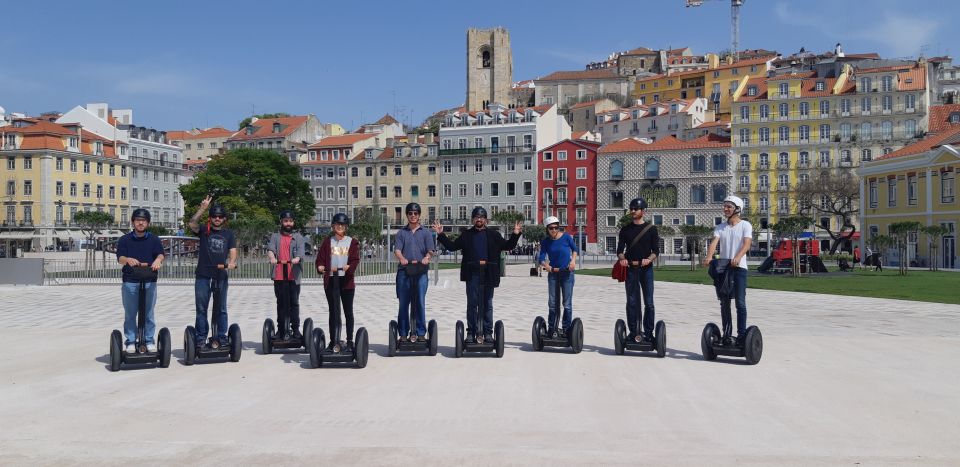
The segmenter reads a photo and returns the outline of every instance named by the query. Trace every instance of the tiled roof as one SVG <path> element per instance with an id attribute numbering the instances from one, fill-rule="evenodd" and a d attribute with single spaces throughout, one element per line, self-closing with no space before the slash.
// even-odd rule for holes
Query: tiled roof
<path id="1" fill-rule="evenodd" d="M 76 136 L 76 131 L 67 128 L 63 125 L 49 122 L 43 120 L 29 119 L 24 120 L 33 123 L 28 126 L 18 128 L 13 126 L 8 126 L 0 127 L 0 132 L 8 133 L 29 134 L 46 134 L 68 136 Z"/>
<path id="2" fill-rule="evenodd" d="M 919 141 L 906 146 L 898 150 L 874 159 L 876 160 L 883 160 L 912 155 L 919 154 L 941 146 L 945 144 L 955 144 L 960 143 L 960 124 L 948 130 L 942 131 L 927 137 Z"/>
<path id="3" fill-rule="evenodd" d="M 604 154 L 615 153 L 672 150 L 698 149 L 701 148 L 730 148 L 730 139 L 717 135 L 711 133 L 689 141 L 683 141 L 671 136 L 664 137 L 648 144 L 634 138 L 626 138 L 606 145 L 600 148 L 599 152 Z"/>
<path id="4" fill-rule="evenodd" d="M 235 131 L 230 130 L 220 127 L 212 127 L 202 131 L 198 134 L 192 137 L 198 139 L 209 138 L 224 137 L 228 137 L 234 134 Z"/>
<path id="5" fill-rule="evenodd" d="M 578 140 L 585 136 L 590 132 L 586 131 L 578 131 L 576 132 L 572 132 L 571 139 Z"/>
<path id="6" fill-rule="evenodd" d="M 761 77 L 754 77 L 749 79 L 743 92 L 736 102 L 745 102 L 761 100 L 767 100 L 767 78 Z M 747 91 L 751 86 L 755 86 L 757 90 L 756 94 L 752 96 L 748 95 Z"/>
<path id="7" fill-rule="evenodd" d="M 564 71 L 557 71 L 539 79 L 536 81 L 550 81 L 573 80 L 596 79 L 612 79 L 619 78 L 626 79 L 626 77 L 622 77 L 617 74 L 616 70 L 612 69 L 600 69 L 596 70 Z"/>
<path id="8" fill-rule="evenodd" d="M 713 127 L 717 127 L 721 126 L 725 127 L 729 127 L 731 121 L 719 120 L 718 121 L 704 122 L 699 125 L 695 128 L 699 129 Z"/>
<path id="9" fill-rule="evenodd" d="M 546 151 L 565 143 L 569 143 L 583 148 L 589 150 L 593 151 L 597 151 L 600 147 L 601 143 L 592 141 L 584 140 L 580 140 L 572 137 L 569 139 L 565 139 L 551 145 L 542 149 L 538 152 Z M 587 133 L 585 132 L 577 132 L 580 133 Z"/>
<path id="10" fill-rule="evenodd" d="M 933 133 L 949 129 L 958 125 L 957 123 L 949 123 L 950 115 L 956 113 L 960 113 L 960 104 L 950 104 L 948 105 L 930 106 L 929 132 Z"/>
<path id="11" fill-rule="evenodd" d="M 381 125 L 388 125 L 396 124 L 400 123 L 395 118 L 388 114 L 385 114 L 385 115 L 375 122 L 374 124 Z"/>
<path id="12" fill-rule="evenodd" d="M 228 139 L 230 141 L 238 141 L 265 138 L 285 137 L 295 131 L 307 122 L 309 116 L 294 116 L 290 117 L 260 119 L 250 124 L 255 129 L 253 134 L 247 134 L 247 129 L 243 128 Z M 281 127 L 279 133 L 273 133 L 273 123 L 280 123 Z"/>
<path id="13" fill-rule="evenodd" d="M 917 63 L 894 66 L 890 66 L 856 69 L 856 74 L 865 74 L 885 72 L 896 71 L 898 75 L 898 85 L 897 87 L 899 91 L 914 91 L 926 89 L 926 67 Z"/>
<path id="14" fill-rule="evenodd" d="M 797 79 L 813 78 L 817 76 L 816 71 L 807 71 L 809 72 L 797 73 L 793 73 L 773 76 L 768 78 L 768 81 L 786 80 Z"/>
<path id="15" fill-rule="evenodd" d="M 647 55 L 656 54 L 657 52 L 645 47 L 639 47 L 634 49 L 633 49 L 621 54 L 621 56 L 640 55 Z"/>
<path id="16" fill-rule="evenodd" d="M 571 107 L 570 106 L 570 110 L 573 110 L 586 107 L 591 107 L 602 101 L 604 99 L 600 99 L 596 100 L 593 100 L 586 102 L 579 103 Z"/>
<path id="17" fill-rule="evenodd" d="M 353 133 L 335 136 L 331 136 L 324 138 L 319 141 L 308 146 L 310 149 L 323 148 L 331 148 L 348 147 L 360 141 L 375 137 L 377 134 Z"/>
<path id="18" fill-rule="evenodd" d="M 191 132 L 179 130 L 169 130 L 166 132 L 168 141 L 178 141 L 183 140 L 191 136 L 193 136 Z"/>
<path id="19" fill-rule="evenodd" d="M 712 71 L 736 68 L 748 66 L 764 64 L 772 60 L 775 57 L 769 56 L 763 56 L 758 58 L 746 59 L 742 59 L 733 63 L 729 64 L 722 64 L 716 68 L 703 70 L 708 72 Z"/>

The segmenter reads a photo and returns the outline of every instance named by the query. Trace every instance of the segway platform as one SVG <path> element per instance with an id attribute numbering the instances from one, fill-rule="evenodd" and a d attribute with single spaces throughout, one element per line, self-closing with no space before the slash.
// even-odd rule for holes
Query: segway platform
<path id="1" fill-rule="evenodd" d="M 716 324 L 711 322 L 706 325 L 703 331 L 701 341 L 701 348 L 704 359 L 709 361 L 713 361 L 719 356 L 723 356 L 745 358 L 748 364 L 754 365 L 758 363 L 762 356 L 763 344 L 761 332 L 757 326 L 751 326 L 747 328 L 745 337 L 742 345 L 724 345 L 722 341 L 722 337 L 720 329 Z"/>
<path id="2" fill-rule="evenodd" d="M 619 355 L 623 355 L 626 350 L 648 352 L 656 352 L 657 358 L 664 358 L 666 350 L 666 329 L 664 321 L 660 320 L 655 325 L 653 342 L 643 341 L 636 339 L 632 340 L 628 339 L 627 328 L 624 320 L 618 319 L 615 325 L 615 352 Z"/>
<path id="3" fill-rule="evenodd" d="M 357 368 L 365 368 L 368 358 L 369 341 L 368 332 L 364 327 L 360 327 L 356 332 L 354 348 L 351 350 L 347 349 L 342 343 L 338 343 L 332 350 L 328 348 L 325 335 L 322 329 L 318 328 L 314 328 L 310 336 L 310 342 L 308 343 L 311 368 L 318 368 L 329 363 L 355 363 Z"/>
<path id="4" fill-rule="evenodd" d="M 476 336 L 476 342 L 466 339 L 464 323 L 458 319 L 456 324 L 455 337 L 455 355 L 457 358 L 462 357 L 465 352 L 476 353 L 484 353 L 495 352 L 497 358 L 502 358 L 504 351 L 504 325 L 499 319 L 495 323 L 494 337 L 493 341 L 487 341 L 480 335 Z"/>
<path id="5" fill-rule="evenodd" d="M 436 320 L 429 320 L 427 328 L 427 340 L 424 342 L 404 340 L 399 340 L 398 324 L 395 320 L 391 320 L 389 324 L 388 335 L 388 356 L 392 357 L 400 353 L 418 353 L 427 352 L 428 355 L 435 356 L 437 352 L 438 337 Z"/>
<path id="6" fill-rule="evenodd" d="M 302 337 L 296 338 L 292 335 L 284 336 L 277 333 L 276 325 L 272 319 L 268 318 L 263 322 L 262 335 L 262 352 L 265 354 L 270 354 L 277 349 L 298 349 L 303 352 L 309 352 L 309 337 L 312 332 L 314 327 L 312 318 L 305 319 L 302 324 Z M 290 294 L 289 289 L 291 281 L 288 281 L 288 271 L 286 266 L 290 263 L 284 262 L 277 263 L 282 266 L 284 281 L 282 287 L 282 297 L 281 306 L 285 309 L 289 311 L 290 307 L 289 298 Z M 288 325 L 284 325 L 285 330 L 291 327 Z"/>
<path id="7" fill-rule="evenodd" d="M 221 359 L 228 358 L 233 362 L 239 362 L 242 351 L 242 338 L 240 329 L 237 323 L 230 324 L 227 334 L 228 342 L 221 345 L 217 338 L 221 299 L 220 276 L 225 268 L 224 264 L 217 264 L 217 277 L 214 278 L 212 290 L 213 296 L 213 311 L 210 326 L 210 338 L 205 345 L 197 345 L 196 338 L 196 329 L 192 326 L 186 326 L 184 333 L 184 364 L 193 365 L 198 359 Z"/>
<path id="8" fill-rule="evenodd" d="M 156 279 L 158 273 L 146 265 L 133 267 L 134 275 L 140 279 L 138 311 L 137 318 L 137 339 L 135 345 L 136 350 L 133 354 L 126 352 L 123 345 L 124 336 L 120 330 L 115 329 L 111 332 L 110 341 L 110 363 L 109 370 L 118 371 L 122 364 L 145 364 L 156 363 L 159 368 L 168 368 L 171 355 L 171 336 L 167 327 L 161 328 L 158 335 L 156 352 L 147 352 L 145 330 L 146 323 L 145 298 L 145 283 L 151 279 Z"/>
<path id="9" fill-rule="evenodd" d="M 575 354 L 581 352 L 583 347 L 583 328 L 582 321 L 578 318 L 574 318 L 569 329 L 565 334 L 559 325 L 562 310 L 561 287 L 561 280 L 555 280 L 555 308 L 554 312 L 555 322 L 551 323 L 554 330 L 553 334 L 548 334 L 548 329 L 546 321 L 542 316 L 537 316 L 534 321 L 531 333 L 533 349 L 537 351 L 542 351 L 544 347 L 570 347 Z M 562 272 L 562 268 L 552 268 L 547 274 L 558 274 Z"/>

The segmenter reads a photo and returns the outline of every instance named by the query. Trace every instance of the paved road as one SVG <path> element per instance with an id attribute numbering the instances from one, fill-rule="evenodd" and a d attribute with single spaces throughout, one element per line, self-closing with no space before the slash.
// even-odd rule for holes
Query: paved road
<path id="1" fill-rule="evenodd" d="M 274 314 L 272 287 L 242 286 L 230 289 L 231 317 L 243 327 L 245 349 L 241 362 L 184 366 L 177 360 L 167 369 L 134 369 L 111 373 L 106 368 L 109 330 L 121 326 L 119 286 L 0 287 L 0 464 L 106 464 L 206 462 L 364 464 L 686 464 L 960 464 L 960 306 L 758 290 L 748 291 L 752 322 L 763 329 L 766 350 L 759 366 L 746 366 L 735 360 L 706 362 L 700 359 L 699 336 L 705 321 L 720 321 L 711 287 L 657 282 L 657 317 L 668 322 L 668 358 L 657 359 L 647 355 L 614 356 L 612 349 L 612 322 L 623 314 L 623 286 L 603 277 L 577 276 L 574 311 L 585 321 L 585 351 L 577 356 L 560 351 L 533 352 L 529 343 L 530 325 L 536 313 L 545 313 L 546 279 L 526 277 L 524 267 L 514 266 L 495 298 L 496 318 L 505 320 L 508 345 L 503 359 L 480 357 L 453 359 L 453 323 L 464 314 L 463 288 L 452 270 L 440 273 L 447 287 L 430 287 L 427 312 L 440 323 L 441 356 L 386 358 L 386 327 L 397 306 L 392 287 L 364 286 L 357 294 L 357 324 L 369 328 L 372 345 L 368 368 L 310 368 L 306 354 L 259 355 L 262 319 Z M 161 287 L 157 309 L 160 326 L 170 326 L 176 347 L 193 314 L 193 287 Z M 325 301 L 317 286 L 302 291 L 303 315 L 326 323 Z"/>

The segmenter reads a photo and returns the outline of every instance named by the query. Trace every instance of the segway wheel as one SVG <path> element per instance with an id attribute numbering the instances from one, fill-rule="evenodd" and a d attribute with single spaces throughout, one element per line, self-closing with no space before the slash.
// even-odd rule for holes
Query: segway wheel
<path id="1" fill-rule="evenodd" d="M 708 323 L 702 332 L 701 345 L 702 354 L 705 360 L 710 361 L 715 360 L 717 356 L 712 347 L 714 345 L 719 341 L 721 333 L 719 327 L 714 323 Z"/>
<path id="2" fill-rule="evenodd" d="M 309 337 L 312 333 L 314 326 L 312 318 L 306 318 L 302 325 L 303 329 L 302 330 L 302 334 L 304 342 L 304 348 L 307 349 L 307 342 L 309 339 Z"/>
<path id="3" fill-rule="evenodd" d="M 275 331 L 275 326 L 273 320 L 269 318 L 266 318 L 263 324 L 262 333 L 262 352 L 265 354 L 272 354 L 272 341 Z"/>
<path id="4" fill-rule="evenodd" d="M 429 343 L 429 347 L 428 352 L 430 356 L 434 356 L 437 354 L 438 340 L 437 328 L 437 324 L 435 320 L 430 320 L 428 323 Z"/>
<path id="5" fill-rule="evenodd" d="M 545 321 L 542 316 L 537 316 L 534 321 L 531 332 L 531 340 L 534 351 L 542 351 L 543 347 L 543 334 L 541 329 L 544 325 Z"/>
<path id="6" fill-rule="evenodd" d="M 464 326 L 462 321 L 458 320 L 456 323 L 455 334 L 455 357 L 459 358 L 463 356 L 464 346 Z"/>
<path id="7" fill-rule="evenodd" d="M 665 356 L 666 348 L 666 327 L 664 321 L 660 320 L 662 321 L 658 321 L 655 327 L 655 341 L 656 351 L 657 357 L 662 358 Z"/>
<path id="8" fill-rule="evenodd" d="M 113 330 L 110 337 L 110 365 L 109 367 L 110 371 L 117 371 L 120 369 L 123 357 L 122 340 L 122 335 L 119 330 Z"/>
<path id="9" fill-rule="evenodd" d="M 748 327 L 744 341 L 744 355 L 748 364 L 755 365 L 761 360 L 763 348 L 762 335 L 759 329 L 755 326 Z"/>
<path id="10" fill-rule="evenodd" d="M 310 363 L 312 368 L 319 368 L 322 364 L 322 358 L 321 351 L 326 347 L 325 337 L 322 329 L 315 328 L 310 336 L 308 344 L 308 349 L 310 353 Z"/>
<path id="11" fill-rule="evenodd" d="M 583 326 L 582 322 L 579 318 L 575 318 L 572 322 L 569 331 L 570 346 L 575 354 L 577 354 L 581 352 L 583 348 Z"/>
<path id="12" fill-rule="evenodd" d="M 395 320 L 391 320 L 388 327 L 388 346 L 387 353 L 388 357 L 392 357 L 396 355 L 397 351 L 397 328 L 398 326 Z"/>
<path id="13" fill-rule="evenodd" d="M 505 337 L 504 326 L 501 320 L 497 320 L 495 324 L 495 349 L 497 358 L 502 358 L 504 351 L 504 341 Z"/>
<path id="14" fill-rule="evenodd" d="M 167 368 L 169 365 L 171 357 L 171 336 L 168 328 L 164 327 L 159 331 L 158 338 L 158 360 L 160 368 Z"/>
<path id="15" fill-rule="evenodd" d="M 368 338 L 368 334 L 365 328 L 362 327 L 357 330 L 356 336 L 356 340 L 354 348 L 354 358 L 357 368 L 363 368 L 366 366 L 368 358 L 368 349 L 369 343 Z"/>
<path id="16" fill-rule="evenodd" d="M 614 343 L 614 348 L 617 355 L 624 355 L 624 342 L 626 338 L 626 327 L 625 323 L 622 319 L 618 319 L 615 324 Z"/>
<path id="17" fill-rule="evenodd" d="M 194 364 L 196 356 L 195 330 L 193 326 L 187 326 L 184 332 L 184 364 L 189 366 Z"/>
<path id="18" fill-rule="evenodd" d="M 242 351 L 242 342 L 241 331 L 238 325 L 235 323 L 228 328 L 228 337 L 230 341 L 230 360 L 237 363 L 240 359 Z"/>

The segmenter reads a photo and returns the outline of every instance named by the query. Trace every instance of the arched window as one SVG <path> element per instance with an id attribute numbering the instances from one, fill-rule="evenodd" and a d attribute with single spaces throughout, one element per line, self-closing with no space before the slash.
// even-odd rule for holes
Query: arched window
<path id="1" fill-rule="evenodd" d="M 491 53 L 488 49 L 484 49 L 481 53 L 481 60 L 482 68 L 490 68 L 491 66 Z"/>
<path id="2" fill-rule="evenodd" d="M 623 162 L 619 160 L 613 160 L 610 164 L 610 175 L 611 179 L 622 180 L 624 175 L 624 169 Z"/>
<path id="3" fill-rule="evenodd" d="M 654 179 L 659 178 L 659 160 L 651 158 L 646 161 L 645 170 L 645 178 L 650 179 Z"/>

